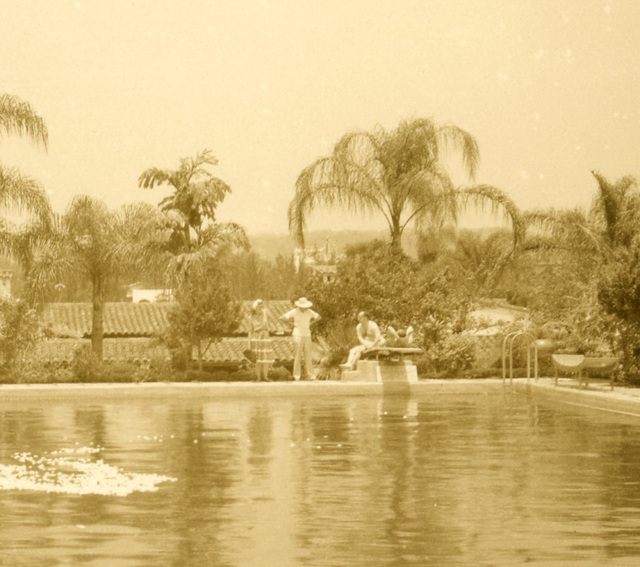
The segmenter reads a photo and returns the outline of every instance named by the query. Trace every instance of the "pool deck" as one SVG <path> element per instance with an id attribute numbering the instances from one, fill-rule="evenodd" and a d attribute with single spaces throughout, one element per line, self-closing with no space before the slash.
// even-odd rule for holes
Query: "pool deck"
<path id="1" fill-rule="evenodd" d="M 607 384 L 593 383 L 587 389 L 579 388 L 576 379 L 561 379 L 557 388 L 552 378 L 542 378 L 537 381 L 517 379 L 503 385 L 502 379 L 458 379 L 426 380 L 415 383 L 348 382 L 332 381 L 304 382 L 271 382 L 267 383 L 247 382 L 187 383 L 154 382 L 144 383 L 80 384 L 32 384 L 0 385 L 0 403 L 33 400 L 71 400 L 84 399 L 98 401 L 125 399 L 181 397 L 197 397 L 202 399 L 273 398 L 307 397 L 318 398 L 397 395 L 425 398 L 435 395 L 450 394 L 478 395 L 499 394 L 511 391 L 574 406 L 604 411 L 640 418 L 640 388 L 617 386 L 612 392 Z"/>
<path id="2" fill-rule="evenodd" d="M 640 388 L 618 386 L 612 391 L 608 383 L 591 383 L 588 388 L 579 387 L 577 380 L 571 379 L 560 379 L 557 388 L 554 384 L 554 380 L 550 378 L 544 378 L 537 381 L 514 380 L 514 391 L 530 394 L 539 399 L 546 399 L 576 407 L 593 409 L 626 416 L 640 417 Z"/>

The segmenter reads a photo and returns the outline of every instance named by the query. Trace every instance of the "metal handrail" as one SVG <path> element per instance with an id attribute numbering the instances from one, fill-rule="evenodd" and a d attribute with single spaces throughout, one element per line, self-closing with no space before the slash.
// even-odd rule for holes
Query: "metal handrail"
<path id="1" fill-rule="evenodd" d="M 529 338 L 529 342 L 527 345 L 527 382 L 531 377 L 531 343 L 533 343 L 535 355 L 534 362 L 534 378 L 537 382 L 538 374 L 538 349 L 535 337 L 532 333 L 525 331 L 516 331 L 507 334 L 503 341 L 502 357 L 503 369 L 503 386 L 506 382 L 506 361 L 507 343 L 509 340 L 509 371 L 510 383 L 512 386 L 513 376 L 513 345 L 516 339 L 522 336 Z"/>

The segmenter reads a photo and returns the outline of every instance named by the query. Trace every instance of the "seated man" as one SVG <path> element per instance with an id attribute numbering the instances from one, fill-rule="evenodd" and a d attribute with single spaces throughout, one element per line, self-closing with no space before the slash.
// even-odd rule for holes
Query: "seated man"
<path id="1" fill-rule="evenodd" d="M 368 314 L 363 311 L 358 314 L 358 323 L 356 329 L 358 340 L 360 344 L 350 350 L 348 359 L 346 364 L 342 364 L 341 368 L 347 370 L 352 370 L 363 353 L 368 349 L 374 348 L 382 345 L 384 341 L 379 328 L 377 324 L 369 319 Z"/>
<path id="2" fill-rule="evenodd" d="M 393 326 L 388 326 L 387 331 L 389 338 L 386 344 L 390 347 L 399 348 L 408 348 L 413 346 L 414 339 L 413 334 L 413 327 L 410 326 L 405 329 L 400 329 L 396 330 Z"/>

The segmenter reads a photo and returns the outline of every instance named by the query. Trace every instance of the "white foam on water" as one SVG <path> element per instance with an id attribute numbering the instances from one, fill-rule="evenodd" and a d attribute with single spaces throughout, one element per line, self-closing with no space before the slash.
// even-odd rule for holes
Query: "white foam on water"
<path id="1" fill-rule="evenodd" d="M 155 474 L 129 473 L 94 457 L 101 449 L 94 447 L 75 447 L 49 452 L 41 456 L 27 452 L 13 454 L 14 464 L 0 464 L 0 490 L 19 490 L 78 495 L 126 496 L 135 492 L 157 492 L 160 483 L 177 481 L 175 478 Z"/>

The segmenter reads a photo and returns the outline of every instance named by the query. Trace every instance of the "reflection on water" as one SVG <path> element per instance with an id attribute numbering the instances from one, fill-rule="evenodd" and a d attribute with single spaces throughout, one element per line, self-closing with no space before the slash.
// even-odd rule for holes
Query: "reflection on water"
<path id="1" fill-rule="evenodd" d="M 153 485 L 155 492 L 67 494 L 54 490 L 5 490 L 0 493 L 0 565 L 173 565 L 178 566 L 509 565 L 528 563 L 567 565 L 636 564 L 640 557 L 640 448 L 636 440 L 638 424 L 618 422 L 598 414 L 536 404 L 522 396 L 439 396 L 424 400 L 393 397 L 368 399 L 205 401 L 195 398 L 110 402 L 87 407 L 86 402 L 33 402 L 0 406 L 0 476 L 11 466 L 28 466 L 34 474 L 78 475 L 77 463 L 105 467 L 132 478 L 177 480 Z"/>
<path id="2" fill-rule="evenodd" d="M 77 495 L 127 496 L 134 492 L 152 492 L 157 490 L 160 483 L 177 480 L 163 475 L 129 473 L 95 458 L 96 454 L 100 453 L 100 448 L 92 447 L 79 447 L 75 448 L 66 448 L 41 456 L 30 453 L 17 453 L 13 455 L 14 464 L 0 464 L 0 491 L 19 490 Z"/>

